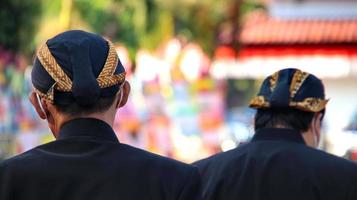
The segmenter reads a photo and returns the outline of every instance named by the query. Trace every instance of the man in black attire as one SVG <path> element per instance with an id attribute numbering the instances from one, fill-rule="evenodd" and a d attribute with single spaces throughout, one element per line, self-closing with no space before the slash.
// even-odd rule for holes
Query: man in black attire
<path id="1" fill-rule="evenodd" d="M 255 118 L 255 134 L 252 141 L 227 152 L 221 153 L 195 163 L 202 175 L 203 189 L 203 199 L 208 200 L 296 200 L 357 200 L 357 165 L 351 162 L 316 149 L 319 144 L 321 123 L 327 102 L 324 92 L 324 87 L 321 81 L 313 75 L 294 69 L 284 69 L 266 78 L 262 84 L 259 94 L 251 101 L 250 106 L 258 109 Z"/>
<path id="2" fill-rule="evenodd" d="M 194 167 L 123 144 L 118 141 L 112 127 L 116 110 L 125 105 L 130 91 L 129 83 L 125 79 L 125 71 L 119 60 L 113 44 L 100 36 L 82 31 L 66 31 L 49 40 L 38 50 L 32 73 L 32 82 L 35 90 L 30 95 L 30 100 L 40 117 L 47 120 L 48 125 L 57 140 L 37 147 L 22 154 L 6 160 L 0 164 L 0 200 L 119 200 L 190 200 L 199 199 L 200 193 L 200 180 L 198 170 Z"/>

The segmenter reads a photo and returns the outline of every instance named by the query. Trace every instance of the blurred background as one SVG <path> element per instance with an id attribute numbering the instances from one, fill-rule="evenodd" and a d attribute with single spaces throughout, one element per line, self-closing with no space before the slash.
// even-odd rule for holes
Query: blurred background
<path id="1" fill-rule="evenodd" d="M 218 152 L 229 150 L 249 140 L 253 133 L 252 121 L 255 111 L 247 107 L 250 98 L 255 95 L 263 78 L 282 68 L 295 67 L 314 74 L 323 79 L 329 101 L 323 127 L 323 137 L 320 148 L 337 155 L 353 160 L 357 160 L 357 1 L 352 0 L 138 0 L 0 0 L 0 159 L 7 158 L 54 139 L 44 122 L 39 118 L 30 104 L 27 97 L 32 88 L 30 77 L 32 61 L 35 53 L 36 47 L 55 35 L 66 30 L 81 29 L 102 34 L 115 42 L 118 54 L 128 73 L 128 80 L 133 88 L 128 104 L 122 109 L 118 111 L 114 128 L 120 141 L 143 149 L 186 162 L 191 162 Z"/>

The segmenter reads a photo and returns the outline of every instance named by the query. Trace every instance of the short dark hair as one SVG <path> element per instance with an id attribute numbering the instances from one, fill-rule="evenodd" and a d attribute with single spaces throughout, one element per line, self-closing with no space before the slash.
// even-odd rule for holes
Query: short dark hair
<path id="1" fill-rule="evenodd" d="M 285 108 L 281 109 L 257 109 L 254 120 L 255 124 L 254 125 L 254 129 L 257 130 L 263 128 L 275 128 L 278 126 L 282 126 L 288 128 L 294 129 L 300 132 L 304 132 L 307 131 L 313 118 L 315 113 L 311 112 L 307 112 L 295 109 L 289 108 Z M 320 112 L 324 114 L 324 110 Z M 322 120 L 323 116 L 321 119 Z"/>
<path id="2" fill-rule="evenodd" d="M 88 114 L 99 113 L 108 110 L 113 103 L 115 99 L 116 95 L 112 95 L 114 96 L 104 97 L 100 97 L 96 103 L 92 105 L 88 106 L 83 106 L 75 102 L 74 102 L 70 104 L 63 104 L 59 103 L 55 104 L 55 106 L 60 113 L 66 114 L 72 116 L 76 116 Z"/>

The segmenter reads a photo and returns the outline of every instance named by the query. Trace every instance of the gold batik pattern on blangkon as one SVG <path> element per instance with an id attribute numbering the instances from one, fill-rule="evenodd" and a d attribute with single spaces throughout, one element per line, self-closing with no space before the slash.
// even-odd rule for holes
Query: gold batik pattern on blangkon
<path id="1" fill-rule="evenodd" d="M 290 86 L 290 97 L 291 99 L 294 98 L 297 92 L 300 88 L 306 79 L 309 75 L 309 73 L 303 72 L 300 70 L 296 70 L 296 71 L 293 76 Z"/>
<path id="2" fill-rule="evenodd" d="M 72 87 L 72 81 L 62 69 L 57 62 L 53 56 L 48 48 L 47 44 L 43 44 L 39 49 L 37 53 L 37 56 L 40 62 L 45 69 L 49 74 L 55 81 L 57 83 L 55 89 L 62 91 L 67 92 L 71 91 Z"/>

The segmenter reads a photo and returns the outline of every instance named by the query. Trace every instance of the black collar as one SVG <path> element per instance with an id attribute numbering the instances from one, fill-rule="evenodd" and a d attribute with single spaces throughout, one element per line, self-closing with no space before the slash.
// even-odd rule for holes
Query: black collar
<path id="1" fill-rule="evenodd" d="M 77 119 L 71 120 L 65 123 L 61 128 L 59 134 L 59 139 L 63 139 L 73 137 L 86 137 L 93 138 L 101 140 L 102 139 L 111 141 L 115 142 L 119 142 L 111 126 L 105 122 L 97 119 L 91 118 L 79 118 Z"/>
<path id="2" fill-rule="evenodd" d="M 279 128 L 263 128 L 258 130 L 257 130 L 255 134 L 252 139 L 252 142 L 265 140 L 269 140 L 288 141 L 298 143 L 305 144 L 305 142 L 300 132 L 296 130 L 291 129 Z"/>

